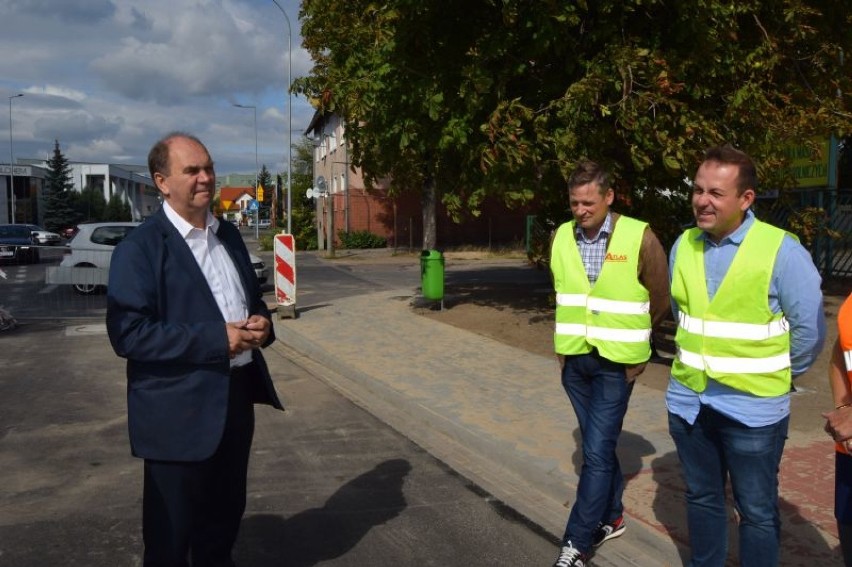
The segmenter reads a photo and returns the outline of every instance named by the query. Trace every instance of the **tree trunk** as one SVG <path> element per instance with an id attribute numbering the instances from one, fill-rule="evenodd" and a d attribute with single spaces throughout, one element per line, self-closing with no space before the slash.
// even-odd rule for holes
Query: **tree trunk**
<path id="1" fill-rule="evenodd" d="M 436 188 L 433 176 L 427 176 L 423 183 L 422 192 L 422 214 L 423 236 L 423 249 L 427 250 L 435 248 L 437 242 L 436 229 L 437 203 Z"/>

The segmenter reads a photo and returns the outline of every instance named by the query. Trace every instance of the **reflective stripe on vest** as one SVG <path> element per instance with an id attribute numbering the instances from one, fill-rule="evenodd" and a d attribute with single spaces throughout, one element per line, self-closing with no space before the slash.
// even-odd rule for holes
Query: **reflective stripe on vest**
<path id="1" fill-rule="evenodd" d="M 562 354 L 585 354 L 596 348 L 604 358 L 624 364 L 634 364 L 647 361 L 650 357 L 650 343 L 651 324 L 649 294 L 638 280 L 638 259 L 646 223 L 622 216 L 617 221 L 607 249 L 607 257 L 594 287 L 590 285 L 576 243 L 574 222 L 565 223 L 559 229 L 553 243 L 551 266 L 556 292 L 556 320 L 554 342 L 556 352 Z"/>
<path id="2" fill-rule="evenodd" d="M 713 337 L 755 340 L 762 340 L 783 335 L 789 331 L 789 325 L 785 317 L 766 324 L 757 324 L 711 321 L 706 321 L 690 316 L 683 312 L 679 312 L 679 326 L 683 328 L 688 332 Z"/>
<path id="3" fill-rule="evenodd" d="M 784 354 L 773 357 L 768 357 L 757 359 L 747 359 L 736 357 L 722 357 L 703 355 L 679 348 L 678 353 L 680 361 L 685 365 L 698 370 L 719 373 L 739 373 L 746 374 L 771 373 L 790 367 L 790 359 L 789 354 Z"/>
<path id="4" fill-rule="evenodd" d="M 576 336 L 588 339 L 609 340 L 630 343 L 635 343 L 648 342 L 650 339 L 650 330 L 643 329 L 637 330 L 606 328 L 608 327 L 600 327 L 568 323 L 556 323 L 556 335 Z"/>
<path id="5" fill-rule="evenodd" d="M 602 311 L 613 313 L 635 315 L 642 315 L 650 313 L 650 302 L 633 302 L 617 300 L 612 300 L 594 297 L 584 294 L 557 294 L 556 299 L 557 305 L 565 306 L 586 307 L 593 311 Z"/>
<path id="6" fill-rule="evenodd" d="M 735 389 L 759 396 L 777 396 L 789 392 L 791 380 L 789 345 L 790 341 L 789 326 L 782 313 L 772 313 L 768 301 L 768 291 L 776 257 L 785 235 L 784 231 L 756 220 L 746 235 L 712 301 L 708 299 L 704 266 L 704 240 L 699 229 L 690 229 L 683 234 L 679 243 L 672 274 L 672 296 L 680 311 L 676 339 L 678 353 L 672 368 L 672 377 L 696 392 L 705 391 L 708 377 Z"/>

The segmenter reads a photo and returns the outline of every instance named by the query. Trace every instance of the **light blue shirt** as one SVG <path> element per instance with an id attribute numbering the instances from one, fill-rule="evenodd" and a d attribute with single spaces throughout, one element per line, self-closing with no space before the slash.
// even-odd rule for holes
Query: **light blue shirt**
<path id="1" fill-rule="evenodd" d="M 775 261 L 768 297 L 769 306 L 773 313 L 783 312 L 790 326 L 791 342 L 790 352 L 792 375 L 796 377 L 808 369 L 822 350 L 826 331 L 821 290 L 821 278 L 807 250 L 794 238 L 787 236 L 783 240 Z M 773 397 L 760 397 L 736 390 L 710 379 L 704 392 L 698 394 L 671 377 L 665 398 L 668 410 L 693 424 L 702 404 L 750 427 L 759 427 L 776 423 L 790 414 L 790 394 Z M 697 237 L 704 240 L 704 258 L 707 289 L 710 301 L 714 297 L 755 217 L 749 209 L 741 226 L 717 244 L 713 242 L 703 232 Z M 670 281 L 680 237 L 671 250 L 669 267 Z M 677 321 L 679 309 L 673 299 L 672 310 Z"/>

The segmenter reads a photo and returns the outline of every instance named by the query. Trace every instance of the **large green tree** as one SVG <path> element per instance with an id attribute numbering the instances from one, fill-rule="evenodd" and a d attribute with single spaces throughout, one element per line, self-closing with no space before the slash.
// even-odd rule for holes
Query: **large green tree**
<path id="1" fill-rule="evenodd" d="M 565 217 L 564 177 L 579 157 L 590 157 L 615 169 L 625 201 L 636 213 L 649 216 L 659 232 L 676 232 L 678 212 L 684 213 L 688 182 L 706 146 L 730 142 L 755 156 L 765 187 L 790 187 L 793 179 L 785 172 L 784 149 L 789 143 L 852 133 L 850 70 L 852 12 L 846 0 L 706 0 L 685 3 L 656 0 L 611 0 L 560 2 L 525 0 L 472 0 L 463 3 L 434 0 L 353 0 L 343 3 L 304 0 L 301 14 L 304 45 L 316 62 L 311 75 L 296 82 L 295 89 L 316 99 L 320 110 L 337 112 L 345 118 L 354 161 L 372 179 L 392 174 L 396 189 L 421 188 L 426 200 L 437 194 L 452 210 L 475 209 L 485 194 L 498 192 L 509 200 L 533 197 L 555 217 Z M 424 234 L 430 230 L 425 213 Z"/>
<path id="2" fill-rule="evenodd" d="M 50 231 L 57 231 L 75 225 L 80 219 L 74 205 L 76 198 L 72 177 L 72 169 L 67 159 L 61 151 L 58 140 L 56 140 L 53 154 L 47 163 L 47 171 L 44 188 L 44 200 L 45 204 L 44 219 L 44 227 Z"/>
<path id="3" fill-rule="evenodd" d="M 323 111 L 337 112 L 345 118 L 347 139 L 351 146 L 350 161 L 363 168 L 367 185 L 389 174 L 393 179 L 392 191 L 420 189 L 423 199 L 424 248 L 434 247 L 436 199 L 443 194 L 447 200 L 464 189 L 480 187 L 481 183 L 477 158 L 470 145 L 479 126 L 487 120 L 487 107 L 474 108 L 460 90 L 466 70 L 464 62 L 476 30 L 488 25 L 488 14 L 480 9 L 479 3 L 393 1 L 381 4 L 364 1 L 326 3 L 310 0 L 302 3 L 302 32 L 305 46 L 315 59 L 314 73 L 296 84 L 296 88 L 319 100 Z"/>

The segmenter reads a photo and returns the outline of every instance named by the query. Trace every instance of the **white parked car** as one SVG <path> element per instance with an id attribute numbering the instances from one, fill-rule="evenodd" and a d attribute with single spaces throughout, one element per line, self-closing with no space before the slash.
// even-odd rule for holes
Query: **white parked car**
<path id="1" fill-rule="evenodd" d="M 78 231 L 67 245 L 66 253 L 59 267 L 59 280 L 69 281 L 50 281 L 51 271 L 48 272 L 48 283 L 70 283 L 79 294 L 92 294 L 106 286 L 111 256 L 115 246 L 140 224 L 139 222 L 102 222 L 100 223 L 85 223 L 78 225 Z"/>
<path id="2" fill-rule="evenodd" d="M 48 270 L 47 283 L 71 284 L 78 293 L 91 294 L 103 289 L 107 284 L 111 255 L 116 245 L 141 223 L 137 222 L 80 223 L 78 232 L 68 244 L 66 253 L 58 269 Z M 265 283 L 268 277 L 268 271 L 261 259 L 250 253 L 250 259 L 259 283 Z"/>

